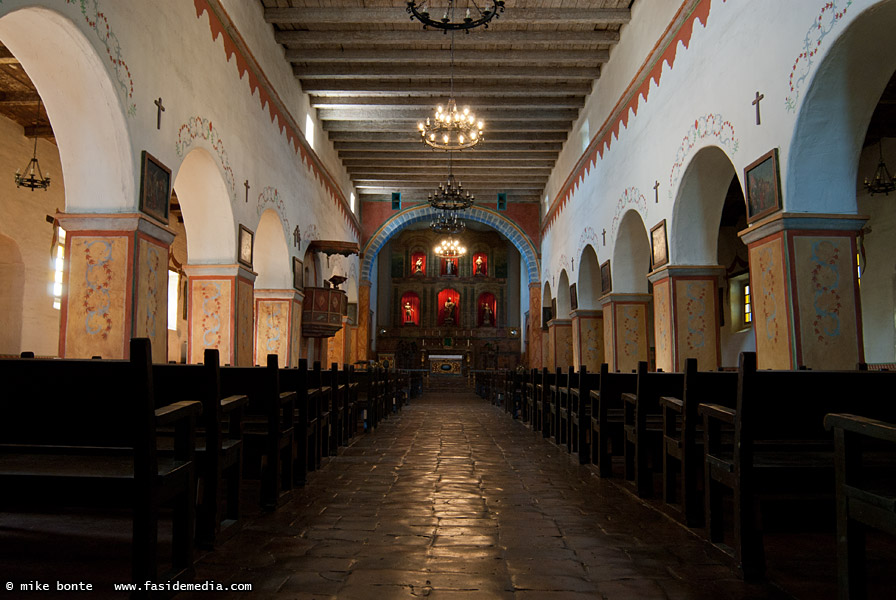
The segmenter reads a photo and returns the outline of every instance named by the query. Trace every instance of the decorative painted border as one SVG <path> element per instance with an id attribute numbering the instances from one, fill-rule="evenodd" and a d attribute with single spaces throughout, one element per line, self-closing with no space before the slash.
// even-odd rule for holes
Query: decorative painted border
<path id="1" fill-rule="evenodd" d="M 640 215 L 643 221 L 647 222 L 647 216 L 648 207 L 646 198 L 637 187 L 632 187 L 625 190 L 623 194 L 617 202 L 614 213 L 611 225 L 611 238 L 615 238 L 618 227 L 622 217 L 629 208 L 635 209 Z"/>
<path id="2" fill-rule="evenodd" d="M 684 3 L 649 56 L 618 101 L 616 105 L 571 172 L 553 201 L 542 225 L 542 238 L 552 225 L 572 196 L 575 188 L 579 186 L 595 164 L 610 148 L 613 139 L 618 139 L 620 129 L 627 126 L 630 116 L 637 116 L 639 98 L 643 97 L 645 104 L 648 99 L 651 82 L 659 88 L 664 63 L 668 63 L 670 70 L 674 67 L 679 43 L 688 48 L 696 22 L 700 22 L 705 29 L 713 0 L 693 0 Z"/>
<path id="3" fill-rule="evenodd" d="M 788 82 L 791 95 L 785 99 L 785 109 L 790 112 L 795 112 L 797 103 L 800 96 L 800 89 L 807 79 L 814 63 L 814 58 L 821 46 L 824 39 L 844 17 L 849 7 L 853 4 L 853 0 L 846 0 L 846 4 L 841 11 L 837 8 L 838 0 L 824 2 L 818 17 L 814 19 L 804 39 L 802 52 L 797 56 L 792 67 Z M 825 22 L 826 17 L 830 20 Z"/>
<path id="4" fill-rule="evenodd" d="M 286 214 L 285 204 L 280 197 L 277 189 L 267 185 L 258 196 L 257 205 L 257 215 L 260 217 L 263 212 L 268 208 L 272 208 L 279 216 L 282 221 L 285 225 L 285 231 L 287 238 L 291 235 L 292 229 Z"/>
<path id="5" fill-rule="evenodd" d="M 113 31 L 104 13 L 100 11 L 98 0 L 66 0 L 67 4 L 79 4 L 81 13 L 84 17 L 87 24 L 95 33 L 100 42 L 104 45 L 119 85 L 120 91 L 124 94 L 127 107 L 126 111 L 129 117 L 136 117 L 136 105 L 133 101 L 134 89 L 134 83 L 128 66 L 122 57 L 121 46 L 117 36 Z"/>
<path id="6" fill-rule="evenodd" d="M 597 254 L 599 247 L 598 237 L 596 232 L 592 227 L 588 226 L 582 232 L 579 239 L 579 243 L 577 247 L 576 256 L 580 261 L 586 245 L 591 244 Z"/>
<path id="7" fill-rule="evenodd" d="M 199 116 L 192 117 L 179 128 L 177 141 L 175 147 L 177 157 L 183 157 L 186 149 L 197 138 L 202 138 L 209 142 L 217 154 L 226 180 L 230 190 L 231 200 L 235 202 L 235 181 L 234 176 L 227 153 L 220 135 L 210 120 Z"/>
<path id="8" fill-rule="evenodd" d="M 684 137 L 676 155 L 669 177 L 669 189 L 666 196 L 671 200 L 674 189 L 681 177 L 681 173 L 687 158 L 699 140 L 709 137 L 715 137 L 720 145 L 728 148 L 731 153 L 735 154 L 739 147 L 739 141 L 735 136 L 735 132 L 732 124 L 723 118 L 720 113 L 704 115 L 696 119 Z"/>
<path id="9" fill-rule="evenodd" d="M 299 155 L 302 163 L 311 170 L 315 178 L 326 191 L 342 213 L 344 218 L 354 234 L 356 242 L 360 240 L 361 232 L 358 220 L 348 207 L 348 203 L 340 187 L 324 165 L 320 158 L 308 144 L 301 130 L 250 51 L 226 12 L 217 0 L 194 0 L 197 18 L 201 18 L 203 12 L 208 14 L 210 31 L 213 43 L 220 35 L 223 42 L 227 61 L 235 58 L 240 79 L 247 75 L 250 94 L 258 93 L 259 102 L 262 108 L 266 107 L 272 123 L 277 122 L 281 132 Z"/>

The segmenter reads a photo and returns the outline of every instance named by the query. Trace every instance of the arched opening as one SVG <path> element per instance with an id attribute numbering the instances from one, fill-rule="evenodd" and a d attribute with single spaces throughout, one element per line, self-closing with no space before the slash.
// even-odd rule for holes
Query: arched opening
<path id="1" fill-rule="evenodd" d="M 623 216 L 619 227 L 614 249 L 611 273 L 612 283 L 612 289 L 614 293 L 648 293 L 648 283 L 647 275 L 650 269 L 650 245 L 647 230 L 641 217 L 635 210 L 629 210 Z"/>
<path id="2" fill-rule="evenodd" d="M 542 306 L 542 315 L 540 316 L 541 326 L 545 334 L 541 335 L 542 365 L 544 367 L 553 368 L 553 349 L 551 343 L 551 337 L 548 333 L 548 322 L 555 317 L 556 309 L 555 303 L 551 293 L 551 289 L 550 282 L 545 281 L 543 289 Z"/>
<path id="3" fill-rule="evenodd" d="M 181 163 L 174 181 L 174 188 L 183 216 L 189 265 L 232 264 L 236 262 L 237 232 L 226 184 L 212 155 L 205 148 L 193 148 Z"/>
<path id="4" fill-rule="evenodd" d="M 599 264 L 597 254 L 590 244 L 585 247 L 579 260 L 579 274 L 577 284 L 577 304 L 579 309 L 594 310 L 599 309 L 599 299 L 601 295 L 601 278 Z"/>
<path id="5" fill-rule="evenodd" d="M 571 308 L 570 299 L 570 291 L 569 278 L 565 268 L 561 273 L 558 281 L 557 298 L 557 313 L 554 318 L 566 320 L 570 318 L 570 312 Z"/>
<path id="6" fill-rule="evenodd" d="M 262 213 L 254 239 L 253 265 L 257 275 L 255 283 L 256 289 L 291 289 L 293 284 L 289 252 L 283 230 L 282 222 L 278 213 L 272 209 L 267 209 Z"/>
<path id="7" fill-rule="evenodd" d="M 21 352 L 24 285 L 24 264 L 18 246 L 14 240 L 7 236 L 0 234 L 0 354 L 8 354 L 15 355 Z"/>

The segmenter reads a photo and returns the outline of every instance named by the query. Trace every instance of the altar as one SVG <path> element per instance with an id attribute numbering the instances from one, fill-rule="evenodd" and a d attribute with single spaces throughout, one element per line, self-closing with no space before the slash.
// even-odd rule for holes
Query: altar
<path id="1" fill-rule="evenodd" d="M 430 370 L 431 374 L 452 375 L 462 375 L 463 358 L 463 354 L 429 354 Z"/>

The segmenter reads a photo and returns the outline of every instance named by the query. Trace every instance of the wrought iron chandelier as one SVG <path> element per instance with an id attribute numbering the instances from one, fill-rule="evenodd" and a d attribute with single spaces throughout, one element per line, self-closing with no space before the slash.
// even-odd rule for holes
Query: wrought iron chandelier
<path id="1" fill-rule="evenodd" d="M 423 23 L 423 28 L 431 27 L 448 31 L 463 30 L 468 34 L 469 30 L 481 26 L 488 28 L 488 24 L 492 19 L 497 18 L 504 12 L 505 0 L 485 0 L 485 4 L 489 4 L 492 6 L 481 9 L 475 0 L 467 0 L 467 6 L 461 19 L 455 14 L 461 11 L 458 6 L 459 2 L 455 0 L 448 0 L 445 8 L 432 8 L 435 13 L 443 15 L 439 18 L 432 18 L 428 4 L 435 4 L 427 0 L 407 0 L 407 11 L 410 15 L 411 20 L 415 19 Z"/>
<path id="2" fill-rule="evenodd" d="M 418 123 L 418 128 L 423 142 L 430 147 L 447 151 L 462 150 L 476 146 L 483 140 L 483 132 L 484 124 L 482 120 L 478 120 L 468 107 L 459 110 L 454 99 L 453 84 L 454 52 L 454 36 L 452 31 L 450 55 L 450 88 L 449 99 L 445 110 L 441 104 L 437 106 L 434 116 Z"/>
<path id="3" fill-rule="evenodd" d="M 15 176 L 15 182 L 18 187 L 23 187 L 30 188 L 33 192 L 36 188 L 46 190 L 50 184 L 50 175 L 43 176 L 36 153 L 37 143 L 38 139 L 37 126 L 40 116 L 40 111 L 41 101 L 39 100 L 37 106 L 36 116 L 34 122 L 35 128 L 34 137 L 33 156 L 29 163 L 25 168 L 26 175 L 23 176 L 21 170 L 17 170 Z"/>
<path id="4" fill-rule="evenodd" d="M 445 238 L 434 249 L 435 255 L 442 258 L 457 258 L 464 255 L 466 252 L 466 248 L 460 245 L 459 240 L 452 238 Z"/>
<path id="5" fill-rule="evenodd" d="M 456 235 L 465 231 L 466 226 L 464 221 L 458 218 L 456 212 L 452 211 L 441 211 L 439 215 L 431 222 L 430 227 L 433 232 L 443 235 Z"/>
<path id="6" fill-rule="evenodd" d="M 882 152 L 882 140 L 879 140 L 879 147 L 880 159 L 876 170 L 872 179 L 865 178 L 864 185 L 871 196 L 881 193 L 887 196 L 889 192 L 896 191 L 896 183 L 890 174 L 883 159 Z"/>
<path id="7" fill-rule="evenodd" d="M 464 191 L 462 183 L 449 171 L 447 182 L 443 184 L 440 183 L 438 189 L 433 193 L 428 195 L 428 202 L 434 208 L 449 211 L 464 210 L 471 207 L 475 201 L 475 196 L 468 191 Z"/>

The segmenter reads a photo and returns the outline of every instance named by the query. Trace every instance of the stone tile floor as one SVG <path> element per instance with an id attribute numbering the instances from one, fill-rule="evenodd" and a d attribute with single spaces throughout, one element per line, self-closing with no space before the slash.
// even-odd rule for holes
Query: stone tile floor
<path id="1" fill-rule="evenodd" d="M 528 600 L 614 598 L 663 599 L 790 598 L 771 584 L 745 584 L 727 564 L 723 556 L 696 535 L 635 498 L 617 484 L 597 478 L 590 468 L 577 465 L 564 450 L 537 436 L 503 412 L 471 394 L 448 394 L 419 398 L 327 462 L 289 504 L 272 513 L 255 515 L 238 535 L 198 560 L 196 580 L 254 583 L 253 597 L 309 599 L 501 599 Z M 178 599 L 210 597 L 200 593 L 183 593 Z"/>

